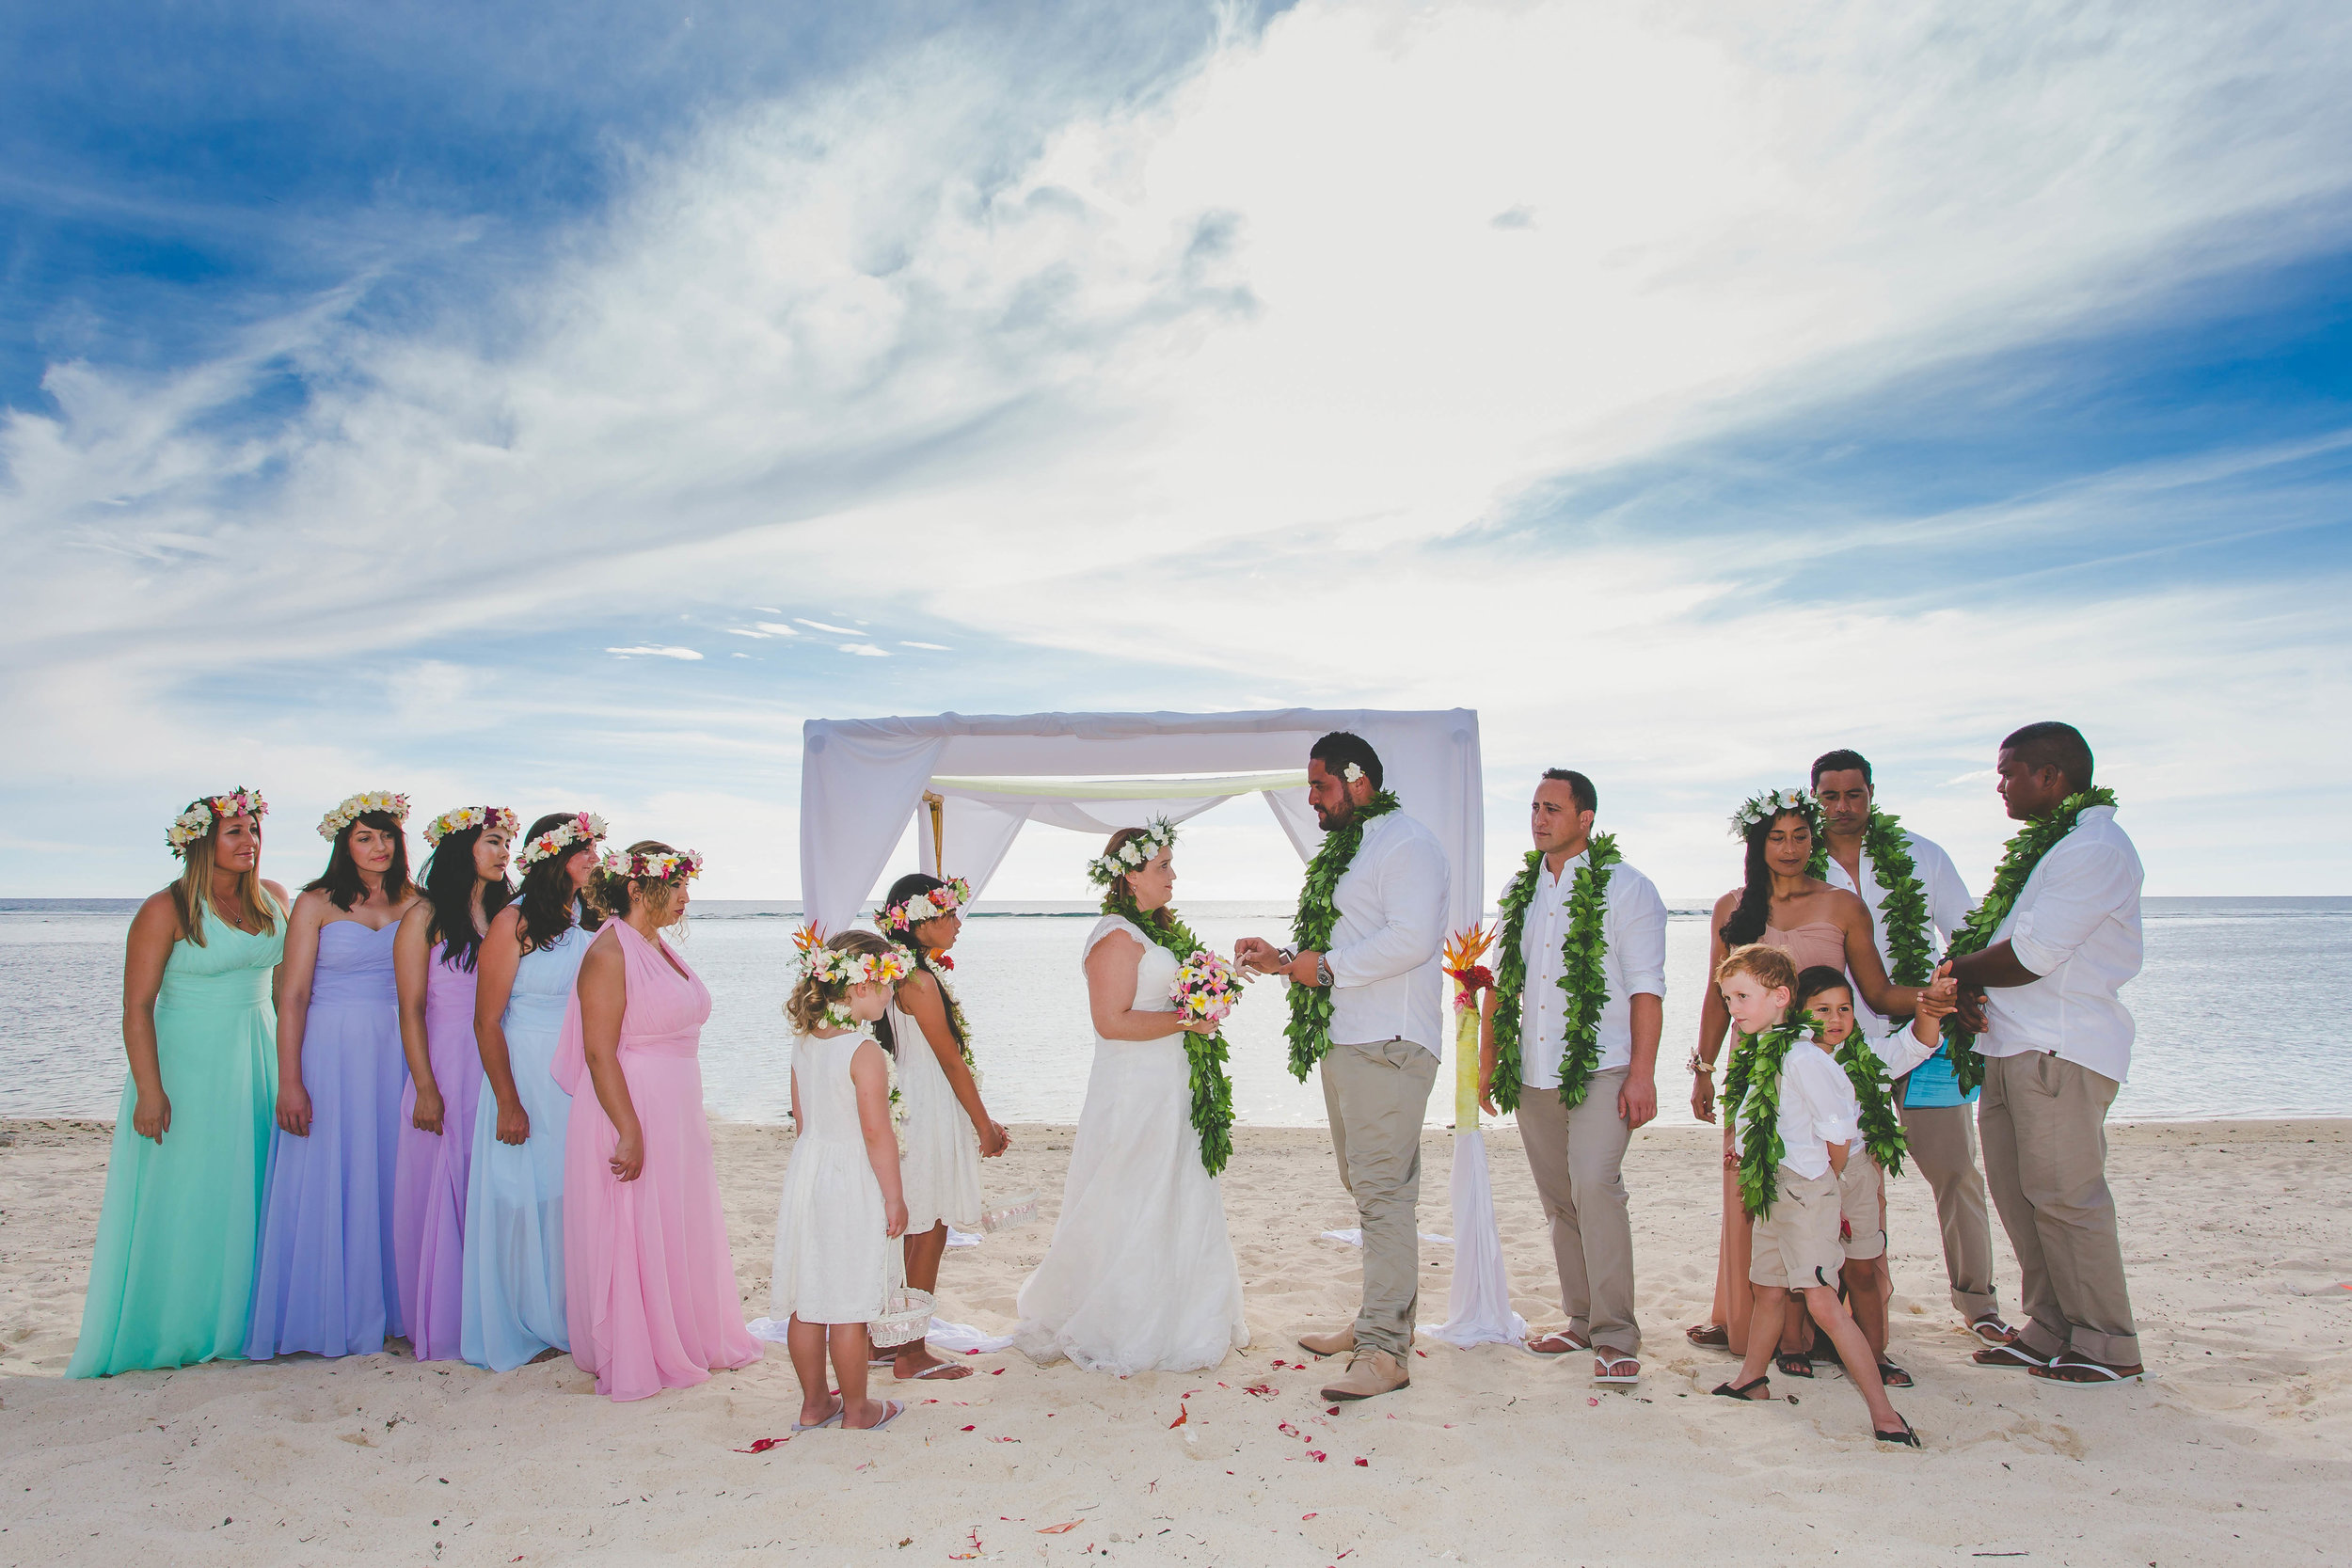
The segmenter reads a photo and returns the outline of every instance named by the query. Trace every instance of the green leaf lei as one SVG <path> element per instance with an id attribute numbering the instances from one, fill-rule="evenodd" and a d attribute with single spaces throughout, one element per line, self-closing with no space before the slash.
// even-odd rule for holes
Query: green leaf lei
<path id="1" fill-rule="evenodd" d="M 2096 787 L 2066 797 L 2051 813 L 2029 822 L 2010 840 L 1985 898 L 1966 919 L 1948 945 L 1947 958 L 1956 958 L 1980 952 L 1990 945 L 1993 935 L 2009 914 L 2041 859 L 2074 829 L 2084 811 L 2095 806 L 2114 806 L 2117 799 L 2111 789 Z M 1959 1023 L 1957 1013 L 1946 1017 L 1944 1034 L 1959 1088 L 1963 1096 L 1978 1087 L 1982 1082 L 1982 1060 L 1973 1050 L 1975 1036 Z"/>
<path id="2" fill-rule="evenodd" d="M 1897 816 L 1872 810 L 1864 837 L 1864 847 L 1871 862 L 1874 880 L 1885 895 L 1878 911 L 1886 933 L 1890 955 L 1889 978 L 1897 985 L 1918 988 L 1931 982 L 1933 965 L 1928 905 Z"/>
<path id="3" fill-rule="evenodd" d="M 1221 1030 L 1207 1036 L 1189 1031 L 1183 1033 L 1191 1091 L 1191 1124 L 1198 1135 L 1200 1159 L 1207 1173 L 1216 1177 L 1231 1160 L 1233 1114 L 1231 1081 L 1226 1069 L 1229 1047 Z M 1127 918 L 1153 942 L 1175 956 L 1180 965 L 1206 946 L 1168 906 L 1147 916 L 1123 891 L 1116 890 L 1103 900 L 1104 912 Z"/>
<path id="4" fill-rule="evenodd" d="M 1833 1053 L 1857 1096 L 1861 1139 L 1871 1160 L 1888 1175 L 1899 1175 L 1908 1150 L 1907 1137 L 1894 1109 L 1883 1075 L 1883 1065 L 1857 1026 Z"/>
<path id="5" fill-rule="evenodd" d="M 1777 1196 L 1777 1169 L 1786 1158 L 1786 1147 L 1777 1124 L 1781 1073 L 1789 1048 L 1800 1037 L 1820 1040 L 1820 1026 L 1807 1014 L 1755 1035 L 1742 1034 L 1733 1048 L 1731 1064 L 1726 1073 L 1725 1099 L 1739 1123 L 1740 1148 L 1738 1179 L 1744 1212 L 1754 1219 L 1767 1218 Z"/>
<path id="6" fill-rule="evenodd" d="M 1395 794 L 1382 789 L 1344 825 L 1328 832 L 1309 864 L 1293 927 L 1293 945 L 1300 952 L 1327 953 L 1340 915 L 1332 899 L 1336 884 L 1355 858 L 1369 821 L 1400 808 Z M 1293 984 L 1289 989 L 1290 1021 L 1286 1027 L 1290 1069 L 1301 1083 L 1328 1050 L 1332 1007 L 1331 988 Z"/>
<path id="7" fill-rule="evenodd" d="M 1607 982 L 1603 963 L 1607 947 L 1602 926 L 1612 868 L 1621 861 L 1613 835 L 1600 833 L 1590 840 L 1585 865 L 1579 867 L 1571 885 L 1569 927 L 1562 942 L 1562 973 L 1555 983 L 1566 998 L 1566 1020 L 1558 1093 L 1564 1105 L 1572 1110 L 1584 1101 L 1598 1056 L 1598 1024 L 1607 1002 Z M 1494 1022 L 1497 1061 L 1493 1092 L 1497 1106 L 1505 1111 L 1515 1110 L 1518 1102 L 1525 967 L 1521 945 L 1526 913 L 1535 889 L 1543 852 L 1530 850 L 1525 864 L 1500 900 L 1504 925 Z"/>

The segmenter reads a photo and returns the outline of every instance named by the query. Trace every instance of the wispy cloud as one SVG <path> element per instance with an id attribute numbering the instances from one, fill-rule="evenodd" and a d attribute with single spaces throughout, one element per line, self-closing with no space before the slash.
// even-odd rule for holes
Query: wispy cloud
<path id="1" fill-rule="evenodd" d="M 703 654 L 691 647 L 646 644 L 628 647 L 608 647 L 605 652 L 625 657 L 660 657 L 679 660 L 694 661 L 703 659 Z"/>

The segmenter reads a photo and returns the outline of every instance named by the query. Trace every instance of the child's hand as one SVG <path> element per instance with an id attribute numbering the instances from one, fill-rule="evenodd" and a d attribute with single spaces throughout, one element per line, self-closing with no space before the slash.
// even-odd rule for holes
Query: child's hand
<path id="1" fill-rule="evenodd" d="M 885 1214 L 885 1234 L 888 1239 L 898 1239 L 904 1234 L 908 1222 L 908 1212 L 902 1197 L 886 1196 L 884 1201 Z"/>
<path id="2" fill-rule="evenodd" d="M 1003 1126 L 991 1120 L 980 1139 L 980 1152 L 982 1158 L 993 1158 L 1002 1155 L 1009 1145 L 1009 1133 Z"/>

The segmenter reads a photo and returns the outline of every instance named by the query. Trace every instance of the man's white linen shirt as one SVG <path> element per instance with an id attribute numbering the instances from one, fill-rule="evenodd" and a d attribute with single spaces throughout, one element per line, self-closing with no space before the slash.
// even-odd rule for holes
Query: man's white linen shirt
<path id="1" fill-rule="evenodd" d="M 1904 829 L 1903 833 L 1936 939 L 1931 941 L 1931 957 L 1939 955 L 1977 904 L 1948 854 L 1933 842 Z M 1856 985 L 1852 992 L 1857 1029 L 1873 1045 L 1890 1077 L 1902 1077 L 1933 1053 L 1936 1044 L 1921 1044 L 1907 1028 L 1898 1034 L 1891 1022 L 1870 1008 Z M 1858 850 L 1859 886 L 1833 853 L 1830 857 L 1826 880 L 1833 887 L 1855 893 L 1869 911 L 1876 947 L 1891 977 L 1893 961 L 1882 907 L 1888 892 L 1880 886 L 1867 843 Z"/>
<path id="2" fill-rule="evenodd" d="M 1367 822 L 1352 863 L 1335 884 L 1333 898 L 1338 916 L 1327 960 L 1333 978 L 1330 1039 L 1333 1044 L 1368 1044 L 1400 1037 L 1441 1055 L 1444 975 L 1438 966 L 1449 900 L 1449 868 L 1442 847 L 1425 826 L 1398 810 Z"/>
<path id="3" fill-rule="evenodd" d="M 1829 1172 L 1828 1144 L 1851 1145 L 1858 1135 L 1859 1103 L 1844 1068 L 1807 1037 L 1800 1036 L 1789 1047 L 1784 1058 L 1778 1087 L 1778 1125 L 1784 1147 L 1783 1166 L 1800 1178 L 1817 1179 Z M 1736 1110 L 1727 1120 L 1734 1148 L 1739 1148 L 1739 1120 Z"/>
<path id="4" fill-rule="evenodd" d="M 2030 985 L 1988 989 L 1985 1011 L 1988 1028 L 1975 1042 L 1979 1053 L 1994 1058 L 2043 1050 L 2121 1083 L 2127 1074 L 2136 1024 L 2120 997 L 2121 988 L 2141 971 L 2143 957 L 2141 912 L 2142 865 L 2112 806 L 2093 806 L 2081 813 L 2073 830 L 2038 863 L 2009 914 L 1993 934 L 1991 945 L 2008 940 L 2018 961 L 2042 977 Z"/>
<path id="5" fill-rule="evenodd" d="M 1596 1072 L 1629 1067 L 1631 1048 L 1630 998 L 1637 993 L 1664 997 L 1666 908 L 1650 879 L 1621 862 L 1610 869 L 1602 920 L 1602 969 L 1609 993 L 1598 1022 Z M 1520 1079 L 1529 1088 L 1556 1089 L 1559 1085 L 1568 1011 L 1566 995 L 1558 988 L 1563 969 L 1562 945 L 1571 927 L 1569 905 L 1576 876 L 1589 862 L 1589 849 L 1566 861 L 1556 877 L 1540 862 L 1535 870 L 1535 889 L 1525 915 L 1521 942 L 1526 976 L 1522 995 Z"/>

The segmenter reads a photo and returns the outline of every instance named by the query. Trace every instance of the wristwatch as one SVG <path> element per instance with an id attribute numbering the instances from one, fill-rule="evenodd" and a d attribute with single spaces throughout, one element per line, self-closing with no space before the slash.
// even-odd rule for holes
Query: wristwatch
<path id="1" fill-rule="evenodd" d="M 1327 989 L 1333 986 L 1333 976 L 1326 956 L 1318 954 L 1316 967 L 1317 984 Z"/>
<path id="2" fill-rule="evenodd" d="M 1280 965 L 1285 968 L 1295 962 L 1297 952 L 1295 947 L 1286 946 L 1277 949 L 1277 957 Z"/>

